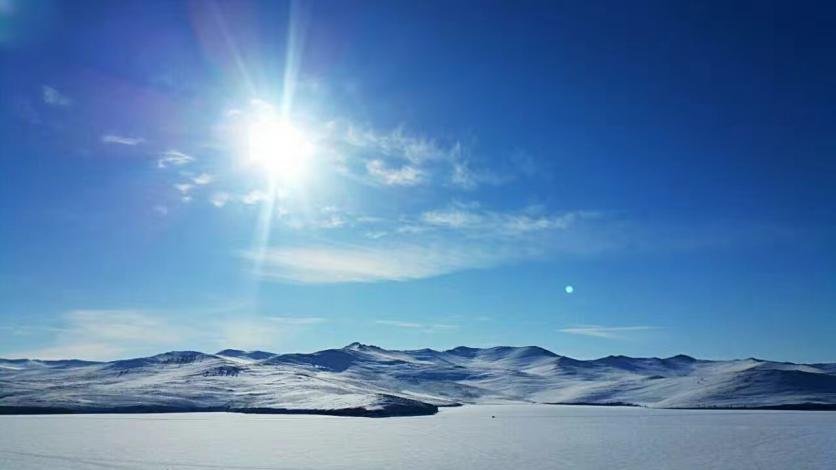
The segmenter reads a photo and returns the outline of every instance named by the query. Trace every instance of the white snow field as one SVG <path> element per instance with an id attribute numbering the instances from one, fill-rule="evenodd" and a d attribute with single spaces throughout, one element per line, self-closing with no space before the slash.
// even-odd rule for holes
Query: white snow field
<path id="1" fill-rule="evenodd" d="M 300 469 L 304 468 L 347 469 L 611 469 L 836 469 L 836 411 L 688 410 L 546 405 L 470 405 L 458 408 L 443 408 L 436 416 L 398 417 L 384 419 L 301 415 L 261 415 L 225 413 L 58 415 L 0 416 L 0 468 L 5 469 Z"/>

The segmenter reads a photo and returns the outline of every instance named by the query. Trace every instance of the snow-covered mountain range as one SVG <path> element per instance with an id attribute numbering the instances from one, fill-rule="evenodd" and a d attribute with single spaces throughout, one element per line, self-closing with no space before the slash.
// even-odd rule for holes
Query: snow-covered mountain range
<path id="1" fill-rule="evenodd" d="M 355 343 L 340 349 L 330 349 L 308 354 L 277 354 L 261 351 L 222 350 L 214 355 L 191 351 L 170 352 L 148 357 L 108 362 L 72 360 L 50 361 L 23 359 L 0 359 L 0 413 L 79 412 L 232 411 L 276 413 L 311 413 L 368 416 L 435 414 L 438 406 L 513 402 L 647 406 L 663 408 L 771 408 L 836 409 L 836 364 L 787 364 L 753 359 L 722 361 L 699 360 L 683 355 L 661 359 L 612 356 L 594 360 L 575 360 L 535 346 L 479 348 L 459 347 L 444 351 L 429 349 L 398 351 Z"/>

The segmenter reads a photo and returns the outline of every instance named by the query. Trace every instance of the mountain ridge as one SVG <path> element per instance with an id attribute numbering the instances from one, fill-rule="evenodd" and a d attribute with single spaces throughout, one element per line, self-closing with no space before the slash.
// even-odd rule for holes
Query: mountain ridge
<path id="1" fill-rule="evenodd" d="M 801 364 L 754 359 L 704 360 L 681 354 L 665 358 L 635 358 L 618 354 L 590 360 L 573 359 L 536 346 L 457 347 L 441 351 L 432 349 L 392 350 L 355 342 L 345 346 L 308 353 L 282 353 L 228 349 L 211 354 L 195 351 L 171 351 L 151 356 L 102 362 L 75 360 L 0 359 L 0 413 L 67 412 L 234 411 L 268 413 L 302 413 L 365 416 L 432 414 L 441 406 L 488 403 L 533 403 L 644 406 L 662 408 L 755 408 L 836 409 L 836 363 Z"/>

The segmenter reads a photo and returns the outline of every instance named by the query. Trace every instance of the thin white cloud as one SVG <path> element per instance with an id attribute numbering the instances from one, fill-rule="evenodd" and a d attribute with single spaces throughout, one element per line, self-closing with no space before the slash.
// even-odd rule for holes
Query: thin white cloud
<path id="1" fill-rule="evenodd" d="M 536 232 L 552 230 L 567 230 L 581 220 L 598 217 L 600 214 L 588 211 L 578 211 L 555 214 L 545 214 L 537 207 L 528 207 L 521 211 L 513 211 L 501 212 L 481 209 L 477 204 L 467 204 L 455 203 L 448 207 L 443 209 L 427 211 L 421 214 L 420 223 L 433 228 L 449 229 L 470 233 L 477 236 L 518 236 Z"/>
<path id="2" fill-rule="evenodd" d="M 210 322 L 208 326 L 216 336 L 214 343 L 220 348 L 232 348 L 250 350 L 256 349 L 267 350 L 273 350 L 287 339 L 324 323 L 326 319 L 319 317 L 253 316 L 237 316 L 233 318 L 226 318 Z"/>
<path id="3" fill-rule="evenodd" d="M 436 139 L 407 132 L 403 126 L 386 132 L 339 121 L 330 123 L 331 132 L 335 133 L 341 152 L 351 154 L 355 151 L 361 158 L 367 174 L 375 181 L 389 185 L 412 186 L 442 181 L 445 185 L 467 190 L 471 190 L 483 185 L 495 186 L 505 184 L 522 175 L 531 176 L 513 162 L 503 162 L 500 168 L 486 168 L 475 165 L 476 160 L 468 156 L 470 150 L 457 140 L 444 143 Z M 344 170 L 350 173 L 351 164 L 344 159 L 340 161 Z"/>
<path id="4" fill-rule="evenodd" d="M 267 200 L 269 196 L 266 192 L 258 190 L 254 190 L 245 194 L 240 197 L 241 202 L 248 205 L 252 205 Z"/>
<path id="5" fill-rule="evenodd" d="M 231 198 L 231 194 L 224 192 L 220 192 L 213 194 L 209 202 L 216 207 L 220 208 L 225 206 L 229 202 Z"/>
<path id="6" fill-rule="evenodd" d="M 408 322 L 393 320 L 376 320 L 375 323 L 378 324 L 403 328 L 418 329 L 422 328 L 425 326 L 420 323 Z"/>
<path id="7" fill-rule="evenodd" d="M 195 158 L 182 152 L 174 150 L 168 150 L 162 154 L 162 155 L 157 161 L 157 168 L 167 168 L 173 166 L 183 166 L 195 161 Z"/>
<path id="8" fill-rule="evenodd" d="M 435 139 L 407 132 L 402 126 L 389 131 L 382 131 L 344 121 L 335 121 L 328 124 L 325 134 L 331 136 L 326 145 L 331 145 L 328 153 L 334 157 L 331 162 L 340 173 L 363 182 L 396 187 L 406 187 L 430 184 L 434 182 L 445 181 L 452 165 L 461 159 L 462 147 L 458 141 L 442 143 Z"/>
<path id="9" fill-rule="evenodd" d="M 165 216 L 168 215 L 169 211 L 168 207 L 164 205 L 155 205 L 153 209 L 155 213 L 156 213 L 161 216 Z"/>
<path id="10" fill-rule="evenodd" d="M 20 357 L 40 359 L 69 359 L 110 360 L 155 354 L 169 350 L 196 349 L 211 353 L 213 348 L 273 349 L 279 346 L 283 340 L 328 321 L 323 317 L 305 316 L 276 316 L 242 315 L 214 317 L 197 323 L 185 318 L 181 319 L 157 312 L 129 309 L 106 309 L 102 310 L 76 310 L 64 313 L 59 319 L 59 326 L 46 329 L 53 337 L 50 343 L 42 348 L 2 354 L 7 357 Z"/>
<path id="11" fill-rule="evenodd" d="M 420 331 L 426 333 L 435 333 L 439 331 L 447 331 L 457 329 L 458 325 L 435 323 L 421 323 L 396 320 L 376 320 L 374 323 L 381 325 Z"/>
<path id="12" fill-rule="evenodd" d="M 349 223 L 346 214 L 339 212 L 322 212 L 319 217 L 308 224 L 308 227 L 312 227 L 324 229 L 333 229 L 343 227 Z"/>
<path id="13" fill-rule="evenodd" d="M 371 231 L 364 233 L 367 238 L 375 240 L 380 239 L 385 237 L 390 234 L 389 233 L 385 231 Z"/>
<path id="14" fill-rule="evenodd" d="M 284 325 L 311 325 L 323 323 L 327 321 L 327 319 L 320 317 L 299 317 L 277 316 L 270 316 L 265 318 L 273 322 Z"/>
<path id="15" fill-rule="evenodd" d="M 280 204 L 274 207 L 274 211 L 279 211 L 279 222 L 285 227 L 296 230 L 329 230 L 350 228 L 361 225 L 372 225 L 380 222 L 377 218 L 356 214 L 336 206 L 330 205 L 322 207 L 318 210 L 312 208 L 304 210 L 292 211 L 287 209 Z"/>
<path id="16" fill-rule="evenodd" d="M 315 284 L 414 280 L 436 276 L 463 270 L 489 267 L 507 260 L 516 254 L 502 249 L 485 250 L 480 247 L 435 245 L 399 244 L 387 246 L 306 246 L 269 248 L 262 254 L 254 251 L 244 253 L 244 257 L 256 262 L 262 268 L 255 274 L 267 280 Z"/>
<path id="17" fill-rule="evenodd" d="M 459 229 L 468 229 L 475 228 L 485 224 L 486 216 L 478 212 L 460 207 L 452 207 L 446 209 L 427 211 L 421 215 L 421 221 L 432 226 Z"/>
<path id="18" fill-rule="evenodd" d="M 179 183 L 172 186 L 176 189 L 184 196 L 188 195 L 191 190 L 195 187 L 195 185 L 190 183 Z"/>
<path id="19" fill-rule="evenodd" d="M 651 326 L 627 326 L 609 327 L 593 325 L 585 325 L 581 326 L 569 327 L 557 330 L 563 333 L 611 339 L 622 339 L 627 334 L 634 332 L 650 331 L 659 329 L 659 327 Z"/>
<path id="20" fill-rule="evenodd" d="M 269 199 L 269 196 L 266 192 L 258 190 L 253 190 L 249 192 L 241 194 L 235 194 L 225 191 L 220 191 L 213 194 L 209 200 L 210 203 L 216 207 L 221 208 L 231 203 L 240 203 L 246 205 L 254 205 Z M 197 178 L 196 176 L 197 181 L 191 180 L 197 184 L 201 184 L 198 182 L 209 183 L 205 179 L 201 179 L 199 175 Z M 282 212 L 281 207 L 275 208 L 277 215 Z"/>
<path id="21" fill-rule="evenodd" d="M 135 146 L 145 142 L 145 139 L 137 137 L 129 137 L 112 134 L 106 134 L 101 136 L 101 142 L 108 144 L 114 144 L 130 146 Z"/>
<path id="22" fill-rule="evenodd" d="M 206 173 L 202 173 L 198 175 L 191 178 L 191 181 L 196 185 L 206 185 L 215 180 L 214 176 Z"/>
<path id="23" fill-rule="evenodd" d="M 257 269 L 256 275 L 270 281 L 298 283 L 343 283 L 417 280 L 472 269 L 481 269 L 541 257 L 550 252 L 584 253 L 600 249 L 596 240 L 589 240 L 590 225 L 578 223 L 598 214 L 579 212 L 548 214 L 533 206 L 520 211 L 499 212 L 482 209 L 479 205 L 458 203 L 444 209 L 424 212 L 417 218 L 402 218 L 388 221 L 376 218 L 360 233 L 365 241 L 339 245 L 325 243 L 278 246 L 244 253 L 244 257 L 253 261 Z M 280 219 L 283 226 L 296 230 L 307 229 L 329 229 L 360 226 L 361 217 L 327 206 L 320 211 L 308 211 L 303 214 L 284 213 Z"/>
<path id="24" fill-rule="evenodd" d="M 74 359 L 109 360 L 139 351 L 148 352 L 148 348 L 165 344 L 177 343 L 183 338 L 178 330 L 161 317 L 138 310 L 76 310 L 62 314 L 62 326 L 55 338 L 54 344 L 44 348 L 18 353 L 16 357 L 26 357 L 42 359 Z"/>
<path id="25" fill-rule="evenodd" d="M 426 181 L 426 176 L 425 172 L 413 166 L 405 165 L 398 168 L 393 168 L 387 167 L 383 161 L 377 160 L 371 160 L 366 163 L 366 168 L 370 176 L 375 180 L 389 186 L 415 186 L 421 184 Z"/>
<path id="26" fill-rule="evenodd" d="M 478 170 L 473 169 L 469 161 L 465 160 L 457 160 L 452 163 L 451 183 L 455 186 L 459 187 L 463 189 L 471 190 L 483 185 L 489 185 L 496 186 L 504 184 L 512 180 L 513 176 L 509 174 L 505 175 L 484 169 Z"/>
<path id="27" fill-rule="evenodd" d="M 458 150 L 458 143 L 445 147 L 438 144 L 435 140 L 408 134 L 401 126 L 388 133 L 382 133 L 369 128 L 362 128 L 349 124 L 344 130 L 343 139 L 350 145 L 371 153 L 379 154 L 385 156 L 404 159 L 415 164 L 420 164 L 432 160 L 450 159 Z"/>
<path id="28" fill-rule="evenodd" d="M 46 85 L 42 85 L 42 99 L 44 103 L 51 106 L 62 107 L 70 106 L 72 103 L 71 99 L 60 92 L 56 88 Z"/>

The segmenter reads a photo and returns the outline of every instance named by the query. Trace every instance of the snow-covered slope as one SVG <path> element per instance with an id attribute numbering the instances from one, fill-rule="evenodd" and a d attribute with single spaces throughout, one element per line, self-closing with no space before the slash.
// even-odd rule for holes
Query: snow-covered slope
<path id="1" fill-rule="evenodd" d="M 381 416 L 435 413 L 438 406 L 472 403 L 527 402 L 531 403 L 626 404 L 661 408 L 760 407 L 836 408 L 836 367 L 832 364 L 794 364 L 758 360 L 706 361 L 682 355 L 662 359 L 613 356 L 586 361 L 561 356 L 539 347 L 456 348 L 442 352 L 430 349 L 399 351 L 355 343 L 345 347 L 306 354 L 276 354 L 260 351 L 225 350 L 212 355 L 193 351 L 175 351 L 149 357 L 107 362 L 0 359 L 0 412 L 99 412 L 228 410 L 250 412 L 313 413 Z"/>

